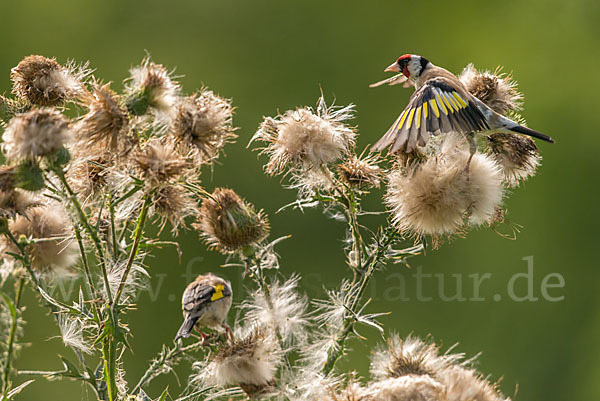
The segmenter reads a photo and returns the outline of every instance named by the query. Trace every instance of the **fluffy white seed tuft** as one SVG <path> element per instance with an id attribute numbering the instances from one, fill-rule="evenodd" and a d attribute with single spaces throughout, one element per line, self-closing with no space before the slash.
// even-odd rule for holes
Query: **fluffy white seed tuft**
<path id="1" fill-rule="evenodd" d="M 350 105 L 343 108 L 328 107 L 322 96 L 318 102 L 316 112 L 309 108 L 302 108 L 288 111 L 274 118 L 267 117 L 251 141 L 259 140 L 267 143 L 266 148 L 262 151 L 270 157 L 269 163 L 265 166 L 268 174 L 277 174 L 281 172 L 287 167 L 299 167 L 318 168 L 339 159 L 354 147 L 356 134 L 353 128 L 346 125 L 346 121 L 353 117 L 354 106 Z"/>

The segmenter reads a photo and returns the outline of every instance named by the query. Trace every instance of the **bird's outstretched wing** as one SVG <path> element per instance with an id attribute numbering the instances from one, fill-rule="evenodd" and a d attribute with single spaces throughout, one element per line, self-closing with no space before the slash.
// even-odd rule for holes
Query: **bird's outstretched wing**
<path id="1" fill-rule="evenodd" d="M 489 129 L 484 115 L 470 98 L 461 94 L 453 86 L 450 80 L 443 78 L 433 78 L 412 95 L 407 106 L 383 137 L 372 147 L 372 151 L 380 151 L 390 146 L 390 153 L 403 149 L 406 153 L 413 151 L 417 145 L 425 146 L 431 135 L 450 132 L 467 133 L 481 131 Z"/>

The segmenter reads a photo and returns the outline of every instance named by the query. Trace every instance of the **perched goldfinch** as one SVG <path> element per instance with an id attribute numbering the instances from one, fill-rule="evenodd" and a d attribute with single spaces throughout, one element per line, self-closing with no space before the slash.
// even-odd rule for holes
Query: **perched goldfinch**
<path id="1" fill-rule="evenodd" d="M 496 112 L 468 92 L 460 80 L 453 74 L 445 69 L 434 65 L 422 56 L 407 54 L 402 56 L 384 71 L 401 72 L 393 77 L 371 85 L 373 87 L 385 84 L 394 85 L 403 84 L 404 88 L 414 84 L 415 90 L 407 106 L 384 136 L 372 147 L 372 151 L 381 151 L 390 146 L 391 153 L 401 150 L 407 153 L 413 151 L 417 145 L 425 146 L 430 136 L 450 132 L 469 134 L 491 131 L 511 131 L 527 135 L 553 143 L 553 139 L 546 135 L 523 126 Z"/>
<path id="2" fill-rule="evenodd" d="M 206 335 L 199 330 L 203 327 L 213 328 L 223 327 L 231 338 L 232 332 L 228 325 L 224 322 L 232 303 L 232 290 L 229 282 L 211 273 L 207 273 L 203 275 L 200 275 L 186 287 L 182 297 L 182 306 L 184 321 L 177 333 L 174 341 L 176 342 L 181 337 L 188 338 L 195 326 L 204 341 Z"/>

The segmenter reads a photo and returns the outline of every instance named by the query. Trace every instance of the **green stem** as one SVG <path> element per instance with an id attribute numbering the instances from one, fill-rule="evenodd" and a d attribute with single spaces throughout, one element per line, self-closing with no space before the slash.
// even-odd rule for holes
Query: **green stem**
<path id="1" fill-rule="evenodd" d="M 139 247 L 143 232 L 143 228 L 148 215 L 148 213 L 152 197 L 150 193 L 145 195 L 143 206 L 137 221 L 137 224 L 134 233 L 134 239 L 127 263 L 112 305 L 117 305 L 122 294 L 129 274 L 139 250 Z"/>
<path id="2" fill-rule="evenodd" d="M 357 283 L 356 277 L 360 277 L 359 286 L 354 296 L 352 296 L 347 306 L 347 311 L 342 327 L 337 335 L 336 346 L 331 348 L 322 371 L 324 374 L 328 374 L 333 368 L 343 352 L 347 337 L 352 332 L 361 300 L 370 281 L 376 269 L 377 264 L 383 259 L 388 248 L 396 238 L 397 232 L 394 230 L 384 232 L 383 239 L 379 241 L 381 245 L 374 249 L 365 262 L 364 268 L 358 271 L 350 288 L 353 289 Z"/>
<path id="3" fill-rule="evenodd" d="M 25 281 L 22 276 L 17 283 L 17 287 L 14 306 L 16 310 L 17 314 L 13 318 L 11 324 L 6 354 L 6 358 L 4 366 L 3 390 L 3 394 L 6 394 L 9 388 L 9 379 L 10 375 L 13 350 L 18 324 L 18 314 L 23 286 Z"/>
<path id="4" fill-rule="evenodd" d="M 77 224 L 74 224 L 74 230 L 75 234 L 78 244 L 81 256 L 85 274 L 86 278 L 86 286 L 90 297 L 95 298 L 97 293 L 97 289 L 95 288 L 90 269 L 81 234 L 81 232 Z M 100 323 L 100 315 L 94 298 L 91 301 L 93 314 L 99 325 Z"/>
<path id="5" fill-rule="evenodd" d="M 111 224 L 112 242 L 113 254 L 113 258 L 114 260 L 118 260 L 118 246 L 116 230 L 115 221 L 115 210 L 112 195 L 109 195 L 109 200 L 108 198 Z"/>
<path id="6" fill-rule="evenodd" d="M 107 337 L 103 341 L 102 353 L 103 357 L 104 375 L 105 381 L 107 385 L 107 392 L 109 397 L 109 401 L 115 401 L 117 398 L 116 375 L 116 348 L 115 343 L 113 339 Z"/>

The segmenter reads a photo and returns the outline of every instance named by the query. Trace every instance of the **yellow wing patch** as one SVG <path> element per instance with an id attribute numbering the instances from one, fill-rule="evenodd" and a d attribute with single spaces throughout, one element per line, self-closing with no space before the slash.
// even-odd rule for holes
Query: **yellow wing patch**
<path id="1" fill-rule="evenodd" d="M 428 117 L 428 103 L 426 102 L 424 102 L 422 107 L 423 107 L 424 118 L 427 119 Z"/>
<path id="2" fill-rule="evenodd" d="M 417 129 L 419 129 L 421 124 L 421 112 L 422 114 L 421 106 L 417 108 L 416 117 L 415 116 L 416 125 Z"/>
<path id="3" fill-rule="evenodd" d="M 430 99 L 429 102 L 434 115 L 437 117 L 435 118 L 439 118 L 440 116 L 439 110 L 435 99 Z"/>
<path id="4" fill-rule="evenodd" d="M 412 124 L 415 111 L 415 109 L 413 108 L 411 108 L 408 119 L 407 124 L 407 129 L 410 129 Z"/>
<path id="5" fill-rule="evenodd" d="M 444 93 L 443 92 L 441 97 L 445 104 L 445 105 L 451 113 L 454 113 L 454 109 L 451 103 L 448 99 Z"/>
<path id="6" fill-rule="evenodd" d="M 456 100 L 460 105 L 462 108 L 466 108 L 468 105 L 457 92 L 453 92 L 452 94 Z"/>
<path id="7" fill-rule="evenodd" d="M 211 301 L 215 301 L 224 297 L 223 290 L 224 292 L 224 285 L 223 285 L 220 284 L 213 287 L 215 289 L 215 293 L 212 295 L 211 300 Z"/>

